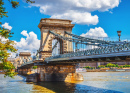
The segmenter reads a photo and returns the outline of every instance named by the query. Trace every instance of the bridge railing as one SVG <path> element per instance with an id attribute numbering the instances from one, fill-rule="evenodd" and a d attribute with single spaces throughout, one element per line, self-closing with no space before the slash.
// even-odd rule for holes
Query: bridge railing
<path id="1" fill-rule="evenodd" d="M 28 64 L 35 63 L 33 62 L 37 60 L 41 60 L 43 59 L 38 56 L 36 57 L 31 60 L 27 62 L 25 62 L 20 66 L 23 66 Z"/>
<path id="2" fill-rule="evenodd" d="M 34 62 L 33 61 L 33 60 L 30 61 L 25 63 L 20 66 L 23 66 Z"/>
<path id="3" fill-rule="evenodd" d="M 130 42 L 124 42 L 123 44 L 119 44 L 111 46 L 102 47 L 93 49 L 86 50 L 75 52 L 70 53 L 62 54 L 56 56 L 52 56 L 44 59 L 46 60 L 44 61 L 48 61 L 54 59 L 62 58 L 66 58 L 69 57 L 67 58 L 74 57 L 83 56 L 98 55 L 103 54 L 114 53 L 126 51 L 130 51 Z"/>

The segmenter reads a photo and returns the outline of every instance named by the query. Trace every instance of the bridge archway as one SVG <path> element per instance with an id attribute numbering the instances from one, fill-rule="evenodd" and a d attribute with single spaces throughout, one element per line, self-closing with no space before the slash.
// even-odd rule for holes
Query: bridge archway
<path id="1" fill-rule="evenodd" d="M 52 56 L 54 56 L 58 55 L 63 54 L 63 41 L 62 40 L 58 38 L 54 38 L 52 41 Z"/>

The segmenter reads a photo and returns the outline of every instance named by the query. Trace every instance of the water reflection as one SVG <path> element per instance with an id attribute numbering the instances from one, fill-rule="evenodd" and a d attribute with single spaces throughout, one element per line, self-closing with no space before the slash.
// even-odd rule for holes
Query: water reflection
<path id="1" fill-rule="evenodd" d="M 130 72 L 116 73 L 93 72 L 82 73 L 84 77 L 84 81 L 80 82 L 44 82 L 34 83 L 30 82 L 30 83 L 25 82 L 25 77 L 23 76 L 16 76 L 15 79 L 7 78 L 9 77 L 5 78 L 3 77 L 5 76 L 0 74 L 0 93 L 125 93 L 123 92 L 128 93 L 130 92 Z"/>
<path id="2" fill-rule="evenodd" d="M 72 83 L 58 82 L 42 82 L 34 84 L 33 88 L 31 89 L 35 90 L 37 90 L 33 92 L 36 92 L 38 90 L 38 92 L 42 92 L 40 91 L 44 92 L 48 92 L 47 93 L 51 92 L 54 93 L 52 92 L 57 93 L 73 93 L 75 90 L 76 85 L 74 83 L 70 84 Z"/>
<path id="3" fill-rule="evenodd" d="M 40 93 L 38 92 L 53 93 L 123 93 L 123 92 L 111 90 L 99 88 L 85 85 L 78 84 L 74 83 L 66 82 L 42 82 L 38 83 L 35 83 L 33 87 L 33 91 L 31 92 Z"/>

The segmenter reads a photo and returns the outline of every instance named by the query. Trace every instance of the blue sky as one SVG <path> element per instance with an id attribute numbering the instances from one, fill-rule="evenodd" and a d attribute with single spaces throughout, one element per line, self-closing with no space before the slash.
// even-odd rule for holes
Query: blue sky
<path id="1" fill-rule="evenodd" d="M 11 31 L 15 33 L 14 34 L 12 38 L 9 39 L 14 40 L 18 43 L 18 44 L 17 48 L 22 50 L 20 51 L 32 49 L 29 51 L 35 51 L 37 47 L 40 47 L 35 44 L 31 45 L 32 42 L 37 41 L 39 42 L 40 38 L 40 28 L 39 30 L 38 25 L 39 23 L 41 18 L 56 18 L 71 19 L 73 23 L 75 26 L 72 31 L 72 33 L 79 35 L 88 36 L 92 36 L 107 37 L 107 36 L 113 39 L 118 39 L 117 33 L 117 29 L 122 31 L 121 37 L 122 41 L 124 39 L 129 39 L 130 41 L 130 26 L 129 28 L 130 22 L 130 0 L 89 0 L 92 2 L 88 2 L 88 0 L 44 0 L 36 0 L 36 4 L 28 4 L 23 1 L 25 0 L 19 0 L 20 6 L 14 10 L 8 0 L 4 0 L 6 9 L 7 12 L 8 10 L 8 18 L 4 17 L 2 20 L 2 24 L 8 23 L 8 25 L 12 27 Z M 30 48 L 25 48 L 29 44 Z M 31 40 L 34 35 L 35 39 Z M 31 46 L 33 46 L 38 46 L 35 48 Z M 21 38 L 23 38 L 23 41 L 21 41 Z"/>

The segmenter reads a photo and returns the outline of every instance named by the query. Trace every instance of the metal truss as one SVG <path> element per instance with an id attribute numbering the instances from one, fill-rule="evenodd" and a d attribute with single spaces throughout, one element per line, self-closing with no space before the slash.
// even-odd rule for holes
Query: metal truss
<path id="1" fill-rule="evenodd" d="M 96 55 L 107 54 L 114 53 L 118 53 L 126 51 L 130 51 L 130 42 L 128 42 L 124 44 L 120 44 L 112 46 L 108 46 L 103 48 L 104 47 L 93 49 L 81 51 L 71 53 L 56 55 L 58 56 L 53 56 L 46 58 L 45 59 L 46 62 L 50 61 L 49 60 L 61 58 L 69 58 L 73 57 L 86 56 Z"/>
<path id="2" fill-rule="evenodd" d="M 57 41 L 52 48 L 52 52 L 56 46 L 57 46 L 58 42 L 59 41 Z"/>
<path id="3" fill-rule="evenodd" d="M 67 34 L 75 38 L 82 39 L 82 41 L 94 43 L 100 43 L 105 44 L 109 44 L 111 41 L 100 40 L 96 39 L 88 38 L 80 36 L 74 34 L 68 33 L 70 32 L 65 31 L 65 34 Z"/>
<path id="4" fill-rule="evenodd" d="M 120 44 L 124 44 L 126 41 L 125 42 L 113 41 L 108 41 L 96 39 L 88 38 L 80 36 L 74 34 L 68 33 L 70 32 L 65 31 L 66 34 L 78 39 L 82 39 L 82 42 L 86 42 L 95 43 L 99 45 L 97 46 L 111 46 Z"/>
<path id="5" fill-rule="evenodd" d="M 100 46 L 100 44 L 93 42 L 95 41 L 91 42 L 87 42 L 83 39 L 82 38 L 78 39 L 71 38 L 63 36 L 62 36 L 51 31 L 48 32 L 59 38 L 63 40 L 66 40 L 70 42 L 74 42 L 78 44 L 93 45 L 96 46 Z"/>
<path id="6" fill-rule="evenodd" d="M 100 46 L 100 47 L 113 46 L 113 45 L 123 44 L 126 43 L 126 41 L 123 42 L 119 42 L 119 41 L 105 41 L 105 40 L 91 39 L 91 38 L 86 38 L 86 37 L 78 36 L 78 35 L 74 35 L 74 34 L 72 34 L 65 31 L 65 33 L 73 37 L 72 38 L 66 37 L 65 36 L 62 36 L 51 31 L 48 32 L 52 34 L 55 36 L 63 40 L 66 40 L 71 42 L 74 42 L 78 44 L 85 44 L 85 45 L 94 45 L 94 46 Z M 74 38 L 73 38 L 74 37 Z"/>
<path id="7" fill-rule="evenodd" d="M 21 65 L 21 67 L 29 64 L 33 63 L 33 60 L 30 61 L 25 63 Z"/>

